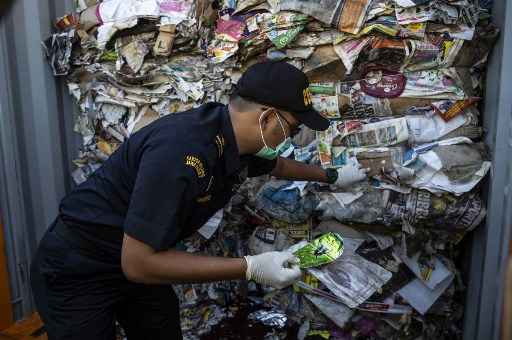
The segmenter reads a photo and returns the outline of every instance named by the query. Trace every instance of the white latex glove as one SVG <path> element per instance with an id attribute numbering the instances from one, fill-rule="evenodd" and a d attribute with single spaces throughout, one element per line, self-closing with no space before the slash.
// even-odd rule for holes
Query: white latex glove
<path id="1" fill-rule="evenodd" d="M 281 289 L 290 285 L 301 277 L 301 271 L 298 264 L 299 260 L 291 253 L 286 251 L 280 252 L 275 251 L 271 252 L 268 252 L 253 256 L 244 256 L 247 263 L 246 280 L 253 280 L 260 284 L 269 285 L 277 289 Z"/>
<path id="2" fill-rule="evenodd" d="M 338 174 L 338 178 L 334 184 L 335 185 L 341 187 L 346 187 L 355 183 L 363 180 L 367 177 L 367 173 L 369 169 L 362 168 L 360 163 L 354 158 L 350 158 L 347 163 L 347 164 L 337 170 Z"/>

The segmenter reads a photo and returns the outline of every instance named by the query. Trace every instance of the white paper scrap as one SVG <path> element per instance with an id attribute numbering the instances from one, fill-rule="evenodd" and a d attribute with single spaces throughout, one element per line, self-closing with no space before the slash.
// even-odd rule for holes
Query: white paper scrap
<path id="1" fill-rule="evenodd" d="M 221 209 L 204 224 L 198 231 L 199 235 L 200 234 L 207 239 L 210 239 L 217 230 L 218 229 L 223 218 L 224 209 Z"/>
<path id="2" fill-rule="evenodd" d="M 423 280 L 421 274 L 421 270 L 418 261 L 420 253 L 419 253 L 411 257 L 409 257 L 402 255 L 400 257 L 405 264 L 411 269 L 417 277 L 419 279 L 430 289 L 434 290 L 445 280 L 449 277 L 453 275 L 449 269 L 436 257 L 434 264 L 435 268 L 427 281 Z"/>
<path id="3" fill-rule="evenodd" d="M 424 315 L 436 301 L 450 285 L 454 278 L 454 275 L 451 275 L 439 284 L 435 290 L 429 289 L 420 279 L 416 279 L 400 289 L 397 293 L 408 302 L 411 306 L 421 314 Z"/>

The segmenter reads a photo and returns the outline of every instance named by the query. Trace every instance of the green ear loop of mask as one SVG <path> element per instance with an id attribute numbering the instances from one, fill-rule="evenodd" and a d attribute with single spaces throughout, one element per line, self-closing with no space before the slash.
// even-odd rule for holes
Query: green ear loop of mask
<path id="1" fill-rule="evenodd" d="M 259 123 L 260 131 L 262 139 L 264 145 L 255 155 L 255 156 L 266 159 L 271 160 L 275 159 L 289 148 L 291 144 L 291 138 L 286 136 L 286 133 L 284 127 L 278 114 L 276 113 L 277 118 L 285 136 L 285 140 L 278 145 L 277 145 L 275 149 L 268 146 L 265 141 L 262 128 L 261 121 L 263 116 L 268 110 L 263 112 L 260 116 Z"/>

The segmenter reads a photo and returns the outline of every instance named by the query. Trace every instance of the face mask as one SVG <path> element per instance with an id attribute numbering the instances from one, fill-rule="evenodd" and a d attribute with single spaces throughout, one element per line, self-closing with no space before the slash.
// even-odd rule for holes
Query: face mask
<path id="1" fill-rule="evenodd" d="M 265 141 L 263 134 L 261 121 L 266 111 L 260 115 L 259 123 L 260 127 L 260 131 L 263 143 L 264 143 L 264 147 L 261 148 L 259 152 L 255 154 L 255 156 L 270 160 L 272 160 L 276 158 L 284 152 L 290 147 L 291 143 L 291 138 L 286 136 L 286 133 L 284 127 L 278 114 L 276 113 L 277 118 L 285 136 L 285 140 L 278 145 L 274 149 L 268 146 Z"/>

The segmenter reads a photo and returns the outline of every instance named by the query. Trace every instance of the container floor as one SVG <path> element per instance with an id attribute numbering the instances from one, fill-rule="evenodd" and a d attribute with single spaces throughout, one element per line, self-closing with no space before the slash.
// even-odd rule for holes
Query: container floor
<path id="1" fill-rule="evenodd" d="M 34 313 L 28 318 L 20 321 L 4 331 L 0 332 L 0 340 L 47 340 L 46 332 L 44 330 L 44 326 L 38 314 Z"/>

